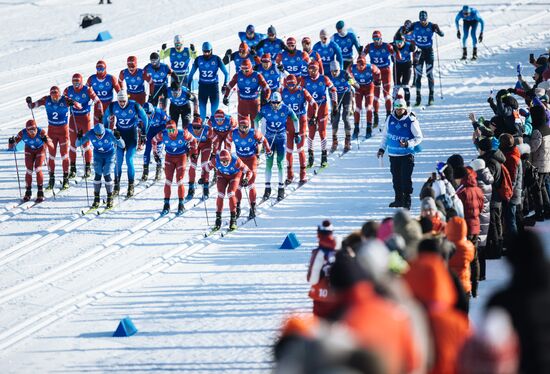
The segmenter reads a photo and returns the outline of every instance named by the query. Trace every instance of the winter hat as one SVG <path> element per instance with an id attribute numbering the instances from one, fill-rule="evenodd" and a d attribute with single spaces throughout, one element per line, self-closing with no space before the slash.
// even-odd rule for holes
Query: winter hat
<path id="1" fill-rule="evenodd" d="M 489 128 L 485 126 L 479 126 L 479 128 L 478 128 L 480 132 L 482 137 L 489 138 L 494 136 L 494 131 Z"/>
<path id="2" fill-rule="evenodd" d="M 103 124 L 103 123 L 100 122 L 94 126 L 94 133 L 97 135 L 103 135 L 105 132 L 105 128 Z"/>
<path id="3" fill-rule="evenodd" d="M 431 197 L 426 197 L 422 199 L 421 204 L 421 211 L 432 210 L 437 210 L 436 203 L 435 205 L 435 200 Z"/>
<path id="4" fill-rule="evenodd" d="M 422 189 L 419 196 L 421 200 L 427 197 L 435 198 L 435 189 L 430 186 L 427 185 L 422 188 Z"/>
<path id="5" fill-rule="evenodd" d="M 463 157 L 459 154 L 454 154 L 448 158 L 446 163 L 454 169 L 458 167 L 463 167 L 464 165 L 464 161 Z"/>
<path id="6" fill-rule="evenodd" d="M 531 153 L 531 149 L 529 144 L 527 143 L 521 143 L 516 147 L 518 147 L 520 154 L 523 155 L 529 154 Z"/>
<path id="7" fill-rule="evenodd" d="M 329 220 L 324 220 L 321 225 L 319 225 L 317 230 L 317 234 L 319 241 L 319 246 L 323 248 L 330 249 L 336 249 L 336 241 L 333 235 L 333 226 Z"/>
<path id="8" fill-rule="evenodd" d="M 369 279 L 368 275 L 364 269 L 360 266 L 354 258 L 350 257 L 346 251 L 338 251 L 335 257 L 335 260 L 330 269 L 330 284 L 333 286 L 335 290 L 347 290 L 360 281 Z"/>
<path id="9" fill-rule="evenodd" d="M 386 241 L 393 233 L 393 219 L 390 217 L 386 217 L 388 218 L 383 219 L 378 228 L 377 234 L 377 238 L 383 241 Z"/>
<path id="10" fill-rule="evenodd" d="M 390 258 L 387 246 L 380 239 L 369 239 L 358 251 L 356 259 L 358 263 L 375 282 L 381 280 L 384 275 L 388 273 L 388 267 Z"/>
<path id="11" fill-rule="evenodd" d="M 361 232 L 364 237 L 368 239 L 375 238 L 377 237 L 377 233 L 380 226 L 379 222 L 373 221 L 368 221 L 361 227 Z"/>
<path id="12" fill-rule="evenodd" d="M 426 217 L 421 217 L 419 221 L 422 229 L 422 233 L 424 234 L 428 234 L 432 232 L 433 228 L 433 224 L 430 218 Z"/>
<path id="13" fill-rule="evenodd" d="M 514 138 L 511 134 L 505 133 L 504 133 L 500 135 L 499 140 L 500 144 L 499 148 L 503 151 L 508 151 L 512 150 L 515 145 Z"/>
<path id="14" fill-rule="evenodd" d="M 416 257 L 418 243 L 422 237 L 422 231 L 419 222 L 412 218 L 407 210 L 402 209 L 395 213 L 393 220 L 393 228 L 395 233 L 401 235 L 405 241 L 406 245 L 404 255 L 405 259 L 408 260 Z"/>
<path id="15" fill-rule="evenodd" d="M 460 240 L 466 239 L 467 231 L 467 225 L 465 220 L 461 217 L 455 216 L 448 220 L 445 229 L 445 234 L 448 240 L 455 242 L 462 241 Z"/>
<path id="16" fill-rule="evenodd" d="M 26 121 L 26 125 L 25 126 L 27 130 L 36 128 L 37 127 L 36 123 L 34 119 L 30 119 Z"/>
<path id="17" fill-rule="evenodd" d="M 350 250 L 355 253 L 355 252 L 359 250 L 359 249 L 362 244 L 363 239 L 361 233 L 356 231 L 357 232 L 353 232 L 343 239 L 341 244 L 341 248 L 344 249 Z"/>
<path id="18" fill-rule="evenodd" d="M 454 168 L 454 178 L 456 179 L 460 179 L 464 178 L 467 174 L 467 171 L 465 167 L 463 166 L 459 166 L 461 167 Z"/>
<path id="19" fill-rule="evenodd" d="M 491 151 L 493 147 L 492 140 L 489 138 L 483 138 L 478 141 L 478 148 L 482 151 L 486 152 L 490 152 Z"/>
<path id="20" fill-rule="evenodd" d="M 343 29 L 345 25 L 344 21 L 343 20 L 339 20 L 336 24 L 336 29 L 339 30 Z"/>
<path id="21" fill-rule="evenodd" d="M 318 225 L 318 230 L 317 230 L 320 235 L 329 235 L 333 233 L 333 227 L 330 221 L 328 220 L 324 220 L 321 225 Z"/>
<path id="22" fill-rule="evenodd" d="M 486 167 L 485 161 L 482 159 L 479 158 L 472 160 L 469 165 L 473 170 L 477 172 L 477 171 L 482 170 Z"/>
<path id="23" fill-rule="evenodd" d="M 126 90 L 122 89 L 117 93 L 117 100 L 122 101 L 126 101 L 128 100 L 128 96 Z"/>
<path id="24" fill-rule="evenodd" d="M 270 25 L 267 30 L 267 34 L 270 35 L 270 34 L 275 35 L 277 34 L 275 27 L 272 25 Z"/>

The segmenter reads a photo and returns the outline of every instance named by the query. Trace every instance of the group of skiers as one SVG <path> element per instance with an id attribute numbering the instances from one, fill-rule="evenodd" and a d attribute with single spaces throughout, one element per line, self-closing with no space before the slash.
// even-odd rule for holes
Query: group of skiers
<path id="1" fill-rule="evenodd" d="M 255 184 L 257 157 L 262 144 L 267 156 L 265 200 L 271 195 L 271 175 L 275 154 L 278 173 L 277 198 L 284 199 L 284 188 L 294 180 L 293 159 L 294 147 L 299 154 L 299 184 L 307 182 L 306 169 L 315 165 L 314 138 L 319 133 L 321 153 L 320 168 L 328 165 L 327 127 L 330 120 L 332 127 L 331 152 L 337 151 L 339 121 L 344 123 L 344 153 L 351 149 L 351 140 L 359 137 L 361 110 L 366 109 L 366 138 L 372 137 L 372 129 L 378 126 L 380 100 L 384 103 L 387 118 L 391 117 L 394 97 L 403 97 L 407 107 L 410 99 L 408 85 L 414 63 L 416 71 L 417 105 L 421 103 L 420 82 L 424 63 L 429 83 L 429 104 L 433 103 L 433 33 L 444 36 L 438 26 L 429 22 L 427 12 L 421 10 L 418 22 L 406 22 L 396 34 L 392 43 L 384 42 L 380 31 L 373 31 L 371 43 L 361 46 L 356 35 L 347 29 L 344 21 L 338 21 L 332 38 L 323 28 L 316 44 L 308 36 L 301 40 L 302 50 L 298 50 L 296 38 L 278 39 L 275 27 L 270 26 L 266 35 L 257 33 L 251 24 L 239 36 L 241 41 L 237 53 L 227 49 L 223 59 L 214 54 L 211 42 L 203 42 L 202 54 L 198 55 L 194 45 L 184 46 L 182 35 L 175 35 L 173 48 L 163 44 L 159 52 L 151 53 L 149 63 L 139 69 L 136 55 L 127 57 L 127 67 L 116 76 L 107 73 L 107 64 L 102 59 L 96 63 L 96 72 L 85 82 L 80 72 L 73 75 L 72 84 L 62 91 L 56 86 L 51 87 L 49 95 L 35 101 L 30 96 L 25 100 L 30 109 L 45 106 L 48 123 L 47 131 L 39 130 L 38 141 L 34 140 L 31 123 L 9 142 L 11 147 L 21 140 L 26 144 L 27 177 L 24 201 L 30 200 L 33 169 L 37 174 L 37 201 L 44 200 L 42 168 L 43 157 L 48 158 L 48 190 L 55 187 L 55 159 L 58 145 L 61 154 L 63 175 L 62 190 L 69 187 L 69 180 L 77 176 L 77 150 L 80 146 L 84 162 L 84 178 L 90 177 L 94 160 L 94 208 L 99 207 L 102 175 L 107 192 L 107 208 L 113 207 L 113 197 L 120 193 L 122 166 L 126 161 L 128 182 L 127 198 L 134 196 L 135 177 L 134 158 L 137 149 L 144 148 L 142 181 L 148 181 L 151 151 L 156 162 L 155 180 L 160 179 L 162 171 L 162 144 L 168 156 L 164 161 L 167 187 L 173 182 L 175 172 L 178 186 L 178 213 L 182 212 L 184 195 L 183 178 L 187 155 L 190 159 L 189 197 L 193 197 L 195 190 L 195 176 L 200 156 L 201 177 L 198 181 L 203 187 L 203 196 L 208 197 L 208 173 L 205 169 L 210 158 L 218 158 L 223 149 L 231 149 L 231 142 L 235 144 L 236 157 L 241 158 L 250 171 L 250 218 L 255 216 Z M 238 98 L 238 118 L 234 118 L 219 109 L 220 92 L 227 106 L 236 87 Z M 241 189 L 220 187 L 218 195 L 241 196 Z M 166 187 L 163 213 L 169 210 L 170 188 Z M 240 199 L 236 200 L 231 213 L 232 218 L 240 215 Z M 396 198 L 397 205 L 402 205 L 403 194 L 411 194 L 408 186 Z M 190 88 L 198 71 L 198 94 L 193 93 Z M 411 162 L 394 168 L 413 171 Z M 409 139 L 408 149 L 414 149 L 415 140 Z M 235 64 L 235 74 L 230 78 L 231 63 Z M 219 85 L 219 71 L 223 76 L 221 91 Z M 283 171 L 284 158 L 287 163 L 286 178 Z M 353 111 L 353 134 L 349 119 Z M 221 164 L 213 165 L 219 172 Z M 162 62 L 169 57 L 170 65 Z M 207 121 L 208 102 L 210 116 Z"/>
<path id="2" fill-rule="evenodd" d="M 550 66 L 547 52 L 536 58 L 529 58 L 535 68 L 534 83 L 529 85 L 519 73 L 516 87 L 501 90 L 487 100 L 494 115 L 489 121 L 470 113 L 469 118 L 474 129 L 472 140 L 480 155 L 467 164 L 460 154 L 451 155 L 445 163 L 439 163 L 420 191 L 420 217 L 414 218 L 404 209 L 379 222 L 369 221 L 360 230 L 349 235 L 339 243 L 335 236 L 331 222 L 325 221 L 316 229 L 320 245 L 312 251 L 307 277 L 310 287 L 309 296 L 313 301 L 313 316 L 288 318 L 275 350 L 278 371 L 306 372 L 313 367 L 351 369 L 372 373 L 542 373 L 550 370 L 549 349 L 550 323 L 550 266 L 540 239 L 529 227 L 550 218 L 549 181 L 550 165 Z M 468 320 L 469 300 L 478 296 L 478 283 L 487 279 L 486 259 L 499 259 L 504 255 L 511 266 L 512 275 L 510 285 L 490 297 L 483 323 L 475 333 Z M 515 97 L 520 97 L 526 102 L 524 109 Z"/>

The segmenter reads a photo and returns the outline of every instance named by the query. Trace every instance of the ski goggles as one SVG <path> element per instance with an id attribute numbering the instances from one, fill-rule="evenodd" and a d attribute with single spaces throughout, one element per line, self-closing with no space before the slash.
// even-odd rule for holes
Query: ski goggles
<path id="1" fill-rule="evenodd" d="M 175 43 L 174 45 L 176 49 L 180 49 L 183 45 L 182 43 Z"/>
<path id="2" fill-rule="evenodd" d="M 380 42 L 383 40 L 380 38 L 376 37 L 371 39 L 375 42 Z"/>
<path id="3" fill-rule="evenodd" d="M 100 72 L 104 72 L 106 70 L 105 67 L 99 66 L 97 66 L 96 69 L 96 71 Z"/>
<path id="4" fill-rule="evenodd" d="M 220 163 L 224 166 L 225 166 L 229 165 L 230 161 L 231 160 L 222 159 L 224 160 L 220 159 Z"/>
<path id="5" fill-rule="evenodd" d="M 166 130 L 168 134 L 174 134 L 176 132 L 176 128 L 172 127 L 168 128 Z"/>

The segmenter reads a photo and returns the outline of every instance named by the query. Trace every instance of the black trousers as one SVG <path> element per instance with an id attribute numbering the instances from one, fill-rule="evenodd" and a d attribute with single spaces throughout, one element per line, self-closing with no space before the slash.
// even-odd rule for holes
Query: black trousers
<path id="1" fill-rule="evenodd" d="M 423 74 L 423 66 L 426 65 L 426 73 L 428 80 L 428 85 L 430 93 L 433 94 L 434 88 L 434 78 L 433 74 L 434 60 L 434 52 L 432 47 L 428 47 L 420 50 L 420 56 L 415 66 L 415 82 L 416 90 L 419 91 L 421 90 L 421 82 Z"/>
<path id="2" fill-rule="evenodd" d="M 170 102 L 169 112 L 170 118 L 178 125 L 180 118 L 182 122 L 182 129 L 185 130 L 191 122 L 192 119 L 191 114 L 191 102 L 188 101 L 185 105 L 180 106 L 174 105 Z"/>
<path id="3" fill-rule="evenodd" d="M 413 193 L 412 176 L 413 171 L 414 167 L 414 155 L 411 154 L 403 156 L 389 156 L 393 187 L 396 198 L 404 195 L 410 195 Z"/>

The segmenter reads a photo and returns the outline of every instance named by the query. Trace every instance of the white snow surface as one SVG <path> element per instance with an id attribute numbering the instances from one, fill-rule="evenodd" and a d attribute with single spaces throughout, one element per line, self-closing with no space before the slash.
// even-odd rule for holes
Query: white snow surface
<path id="1" fill-rule="evenodd" d="M 513 86 L 517 61 L 526 62 L 529 52 L 540 53 L 548 46 L 550 17 L 546 1 L 478 1 L 468 4 L 478 8 L 486 23 L 485 40 L 479 47 L 479 60 L 475 63 L 456 62 L 461 50 L 455 35 L 454 16 L 463 4 L 458 1 L 417 1 L 389 0 L 376 3 L 351 1 L 239 1 L 113 0 L 114 4 L 99 6 L 96 0 L 1 1 L 2 32 L 0 40 L 0 170 L 0 369 L 1 373 L 60 372 L 268 372 L 272 366 L 271 348 L 284 315 L 311 309 L 305 275 L 309 253 L 316 243 L 316 224 L 329 217 L 341 237 L 360 227 L 368 219 L 380 219 L 393 213 L 387 206 L 393 195 L 387 158 L 381 165 L 375 156 L 380 136 L 355 144 L 353 150 L 339 159 L 343 140 L 342 123 L 340 149 L 329 158 L 329 167 L 274 207 L 262 206 L 258 218 L 223 238 L 202 238 L 207 229 L 204 206 L 189 202 L 184 216 L 157 218 L 163 201 L 162 182 L 158 182 L 106 215 L 81 217 L 80 212 L 86 205 L 86 190 L 83 182 L 57 197 L 25 211 L 10 208 L 18 201 L 17 179 L 13 153 L 4 151 L 8 137 L 16 133 L 30 116 L 23 99 L 29 95 L 36 99 L 47 94 L 51 85 L 67 86 L 73 73 L 92 74 L 98 58 L 106 59 L 109 73 L 118 74 L 129 54 L 136 54 L 142 66 L 150 53 L 179 33 L 199 48 L 203 41 L 212 41 L 215 54 L 238 46 L 236 33 L 252 22 L 260 33 L 273 23 L 281 37 L 311 35 L 315 40 L 321 27 L 332 31 L 337 20 L 344 19 L 365 44 L 376 27 L 387 41 L 406 18 L 416 20 L 419 9 L 427 9 L 431 20 L 439 24 L 447 35 L 439 40 L 443 100 L 437 82 L 436 106 L 415 109 L 425 136 L 422 152 L 416 156 L 415 194 L 438 162 L 457 152 L 467 160 L 475 157 L 467 114 L 472 111 L 487 117 L 491 112 L 485 101 L 490 90 Z M 472 302 L 471 319 L 479 321 L 488 296 L 507 281 L 509 271 L 504 261 L 489 261 L 487 281 L 481 283 L 480 296 Z M 140 332 L 130 338 L 111 338 L 119 320 L 129 315 Z M 80 13 L 101 13 L 104 23 L 83 30 L 77 27 Z M 289 232 L 296 233 L 303 245 L 292 252 L 277 249 Z M 114 39 L 102 43 L 90 42 L 102 30 L 109 30 Z M 263 193 L 263 155 L 257 183 L 259 196 Z M 214 214 L 214 197 L 206 203 L 211 225 Z M 550 242 L 549 225 L 538 227 L 546 242 Z M 23 153 L 18 152 L 19 173 L 24 176 Z M 141 154 L 137 154 L 137 177 L 141 176 Z M 43 124 L 44 110 L 36 110 L 37 121 Z M 248 205 L 243 198 L 243 215 L 248 215 Z M 418 214 L 418 199 L 414 199 L 413 214 Z M 527 66 L 525 77 L 533 71 Z"/>

